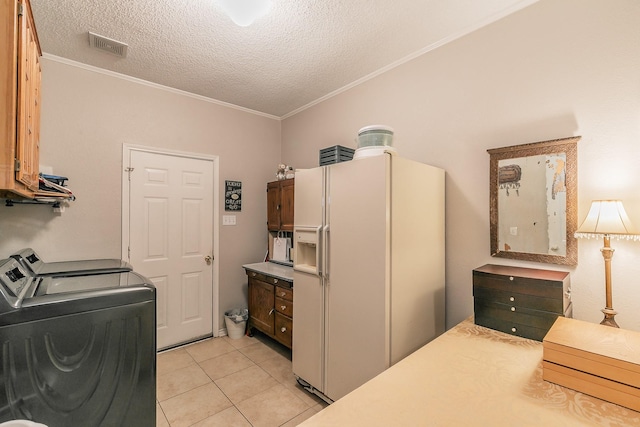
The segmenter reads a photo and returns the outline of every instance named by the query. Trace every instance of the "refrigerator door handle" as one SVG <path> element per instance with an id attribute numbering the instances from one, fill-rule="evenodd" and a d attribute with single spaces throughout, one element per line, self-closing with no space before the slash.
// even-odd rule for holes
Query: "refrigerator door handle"
<path id="1" fill-rule="evenodd" d="M 322 265 L 321 264 L 322 258 L 322 254 L 321 254 L 323 246 L 323 242 L 321 238 L 321 232 L 322 226 L 318 226 L 316 229 L 316 240 L 317 244 L 316 251 L 315 256 L 316 254 L 316 264 L 317 272 L 318 276 L 322 277 L 323 273 Z"/>
<path id="2" fill-rule="evenodd" d="M 322 271 L 323 275 L 327 280 L 329 277 L 329 262 L 328 258 L 329 252 L 329 245 L 330 227 L 328 223 L 323 227 L 322 246 Z"/>

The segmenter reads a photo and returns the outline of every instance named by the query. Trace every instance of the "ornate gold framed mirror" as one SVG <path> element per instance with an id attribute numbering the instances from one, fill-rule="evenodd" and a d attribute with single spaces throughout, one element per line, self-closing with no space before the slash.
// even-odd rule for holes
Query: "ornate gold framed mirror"
<path id="1" fill-rule="evenodd" d="M 490 235 L 492 256 L 530 261 L 568 265 L 577 265 L 577 242 L 574 236 L 577 226 L 577 143 L 581 136 L 567 138 L 487 150 L 490 155 Z"/>

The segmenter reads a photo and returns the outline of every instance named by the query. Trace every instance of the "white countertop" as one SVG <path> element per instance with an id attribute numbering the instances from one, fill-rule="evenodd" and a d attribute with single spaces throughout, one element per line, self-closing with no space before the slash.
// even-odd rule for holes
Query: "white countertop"
<path id="1" fill-rule="evenodd" d="M 441 336 L 304 422 L 300 426 L 487 426 L 559 426 L 640 426 L 640 413 L 542 380 L 542 343 L 513 336 L 475 325 L 471 319 L 467 319 Z"/>
<path id="2" fill-rule="evenodd" d="M 246 264 L 242 267 L 247 270 L 253 271 L 278 278 L 289 282 L 293 282 L 293 268 L 288 266 L 270 262 L 262 262 L 260 263 Z"/>

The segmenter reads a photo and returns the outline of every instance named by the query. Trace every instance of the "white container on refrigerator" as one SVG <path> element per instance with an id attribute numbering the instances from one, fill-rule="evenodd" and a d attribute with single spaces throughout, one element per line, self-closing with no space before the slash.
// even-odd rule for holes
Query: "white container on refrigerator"
<path id="1" fill-rule="evenodd" d="M 331 401 L 337 400 L 445 331 L 444 170 L 388 154 L 296 172 L 294 242 L 294 292 L 293 372 L 308 389 Z M 315 268 L 309 268 L 309 254 L 301 254 L 311 246 L 315 248 L 317 257 Z M 299 238 L 308 248 L 299 247 Z"/>

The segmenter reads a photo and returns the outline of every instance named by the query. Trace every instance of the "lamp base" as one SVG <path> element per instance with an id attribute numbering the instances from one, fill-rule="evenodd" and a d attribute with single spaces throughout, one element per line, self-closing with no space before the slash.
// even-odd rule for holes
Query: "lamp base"
<path id="1" fill-rule="evenodd" d="M 609 308 L 605 308 L 601 310 L 604 314 L 604 319 L 599 323 L 602 325 L 618 328 L 619 328 L 619 326 L 616 322 L 614 318 L 617 313 L 615 310 Z"/>

